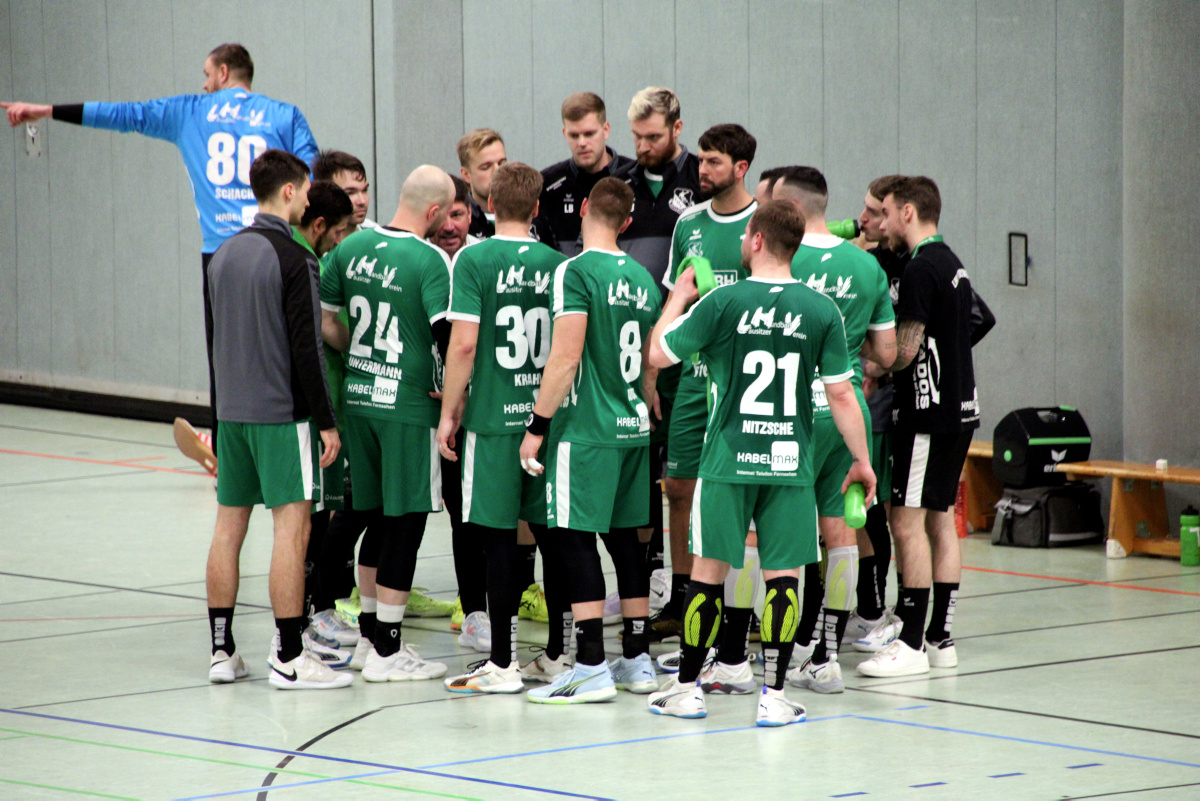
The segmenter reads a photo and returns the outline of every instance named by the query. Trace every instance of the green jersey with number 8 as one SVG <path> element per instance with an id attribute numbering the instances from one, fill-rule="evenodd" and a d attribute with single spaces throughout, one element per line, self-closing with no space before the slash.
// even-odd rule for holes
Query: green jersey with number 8
<path id="1" fill-rule="evenodd" d="M 818 366 L 825 384 L 849 380 L 852 372 L 840 310 L 832 300 L 794 280 L 770 280 L 751 278 L 713 290 L 667 328 L 662 337 L 663 351 L 675 362 L 688 353 L 699 352 L 708 368 L 711 405 L 699 474 L 702 479 L 730 483 L 754 483 L 812 486 L 812 402 L 810 380 Z"/>
<path id="2" fill-rule="evenodd" d="M 345 362 L 346 370 L 344 400 L 347 413 L 436 428 L 441 404 L 429 394 L 441 389 L 441 365 L 430 325 L 446 316 L 450 285 L 449 260 L 441 250 L 409 232 L 382 227 L 361 230 L 346 238 L 333 253 L 333 261 L 321 276 L 320 295 L 323 309 L 335 312 L 348 308 L 350 337 Z"/>
<path id="3" fill-rule="evenodd" d="M 625 253 L 591 249 L 557 266 L 551 286 L 551 310 L 554 320 L 573 314 L 588 315 L 584 348 L 571 389 L 562 407 L 553 416 L 550 439 L 619 449 L 649 444 L 649 412 L 642 396 L 642 346 L 659 315 L 662 297 L 649 272 Z"/>
<path id="4" fill-rule="evenodd" d="M 549 357 L 551 338 L 549 289 L 554 270 L 563 260 L 561 253 L 532 239 L 495 236 L 459 250 L 455 257 L 452 275 L 449 320 L 479 323 L 473 372 L 462 427 L 477 434 L 503 434 L 521 432 L 533 406 L 541 381 L 541 372 Z"/>

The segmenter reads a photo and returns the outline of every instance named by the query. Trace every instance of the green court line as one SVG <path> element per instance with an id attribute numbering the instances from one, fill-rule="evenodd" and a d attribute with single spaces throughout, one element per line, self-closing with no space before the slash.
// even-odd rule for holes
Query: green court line
<path id="1" fill-rule="evenodd" d="M 7 732 L 21 736 L 29 736 L 161 756 L 165 756 L 250 769 L 260 771 L 294 775 L 307 778 L 324 779 L 335 778 L 327 775 L 290 769 L 283 769 L 163 751 L 47 734 L 12 729 L 0 727 L 0 731 Z M 385 789 L 396 790 L 464 801 L 483 801 L 478 798 L 447 793 L 442 793 L 401 786 L 361 780 L 350 780 L 346 782 Z M 124 798 L 119 796 L 105 796 L 101 794 L 83 793 L 111 798 Z M 78 791 L 64 790 L 68 792 L 84 792 Z M 0 739 L 13 739 L 17 737 Z"/>
<path id="2" fill-rule="evenodd" d="M 18 736 L 8 737 L 0 737 L 0 741 L 7 740 L 15 739 L 19 739 L 23 738 L 24 735 L 16 735 Z"/>
<path id="3" fill-rule="evenodd" d="M 100 798 L 115 799 L 119 799 L 119 801 L 145 801 L 145 799 L 134 798 L 80 790 L 49 785 L 40 784 L 9 779 L 0 778 L 0 782 L 17 785 L 45 789 L 74 794 Z"/>

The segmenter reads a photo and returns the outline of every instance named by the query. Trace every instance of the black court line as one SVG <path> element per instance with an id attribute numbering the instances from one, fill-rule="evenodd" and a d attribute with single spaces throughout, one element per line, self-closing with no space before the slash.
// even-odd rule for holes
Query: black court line
<path id="1" fill-rule="evenodd" d="M 1166 612 L 1095 621 L 1088 621 L 1057 625 L 983 634 L 960 636 L 953 637 L 957 641 L 961 641 L 1016 634 L 1020 634 L 1044 631 L 1049 631 L 1068 628 L 1152 619 L 1156 618 L 1200 613 L 1200 609 L 1192 609 L 1173 612 Z"/>
<path id="2" fill-rule="evenodd" d="M 1085 583 L 1058 583 L 1052 586 L 1036 587 L 1016 590 L 1002 591 L 972 595 L 959 595 L 957 600 L 961 601 L 965 600 L 1024 593 L 1066 589 L 1093 586 Z"/>
<path id="3" fill-rule="evenodd" d="M 484 697 L 480 695 L 462 695 L 386 705 L 364 713 L 340 723 L 318 734 L 308 741 L 296 748 L 295 751 L 303 752 L 326 737 L 350 725 L 384 710 L 401 707 L 458 700 L 475 697 Z M 271 786 L 278 775 L 277 771 L 286 768 L 295 757 L 295 754 L 289 754 L 282 759 L 264 779 L 261 786 L 267 789 Z M 257 795 L 257 801 L 266 801 L 269 790 L 265 789 Z"/>
<path id="4" fill-rule="evenodd" d="M 27 705 L 10 707 L 16 710 L 24 710 L 94 701 L 99 701 L 133 697 L 147 695 L 198 689 L 210 688 L 214 686 L 210 681 L 202 684 L 187 686 L 109 695 Z M 245 684 L 266 681 L 265 677 L 240 680 L 236 684 Z"/>
<path id="5" fill-rule="evenodd" d="M 153 590 L 133 588 L 92 582 L 88 582 L 4 571 L 0 571 L 0 576 L 5 576 L 82 586 L 167 597 L 208 602 L 208 598 Z M 271 607 L 239 602 L 238 606 L 260 609 L 269 609 Z"/>
<path id="6" fill-rule="evenodd" d="M 116 473 L 112 473 L 88 475 L 59 478 L 0 484 L 0 489 L 29 486 L 92 480 L 113 477 L 127 477 L 137 475 L 151 475 L 151 471 L 143 470 L 133 470 Z"/>
<path id="7" fill-rule="evenodd" d="M 6 601 L 0 602 L 0 606 L 46 602 L 92 596 L 114 594 L 118 590 L 102 590 L 93 592 L 81 593 L 59 596 L 54 596 L 28 599 L 16 601 Z"/>
<path id="8" fill-rule="evenodd" d="M 1065 799 L 1070 799 L 1073 801 L 1080 801 L 1083 799 L 1092 799 L 1117 796 L 1122 795 L 1137 794 L 1162 790 L 1178 789 L 1190 787 L 1200 787 L 1200 783 L 1188 783 L 1165 786 L 1149 787 L 1131 790 L 1117 791 L 1099 794 L 1083 796 L 1064 796 Z"/>
<path id="9" fill-rule="evenodd" d="M 9 424 L 0 424 L 0 428 L 14 430 L 96 440 L 125 444 L 146 446 L 171 450 L 176 450 L 175 443 L 167 444 L 109 437 L 87 434 L 83 434 Z"/>
<path id="10" fill-rule="evenodd" d="M 20 643 L 48 639 L 79 636 L 142 628 L 184 623 L 193 623 L 199 620 L 207 619 L 206 615 L 197 614 L 193 616 L 149 623 L 95 629 L 19 638 L 10 640 L 0 640 L 0 644 Z M 251 611 L 243 612 L 239 616 L 247 616 L 255 614 L 262 614 L 268 611 L 273 611 L 268 608 L 257 608 Z"/>
<path id="11" fill-rule="evenodd" d="M 155 585 L 149 585 L 141 589 L 147 590 L 158 589 L 173 587 L 184 586 L 194 584 L 206 584 L 206 579 L 194 579 L 192 580 Z M 241 581 L 268 577 L 270 575 L 265 573 L 263 574 L 239 574 L 239 580 Z"/>

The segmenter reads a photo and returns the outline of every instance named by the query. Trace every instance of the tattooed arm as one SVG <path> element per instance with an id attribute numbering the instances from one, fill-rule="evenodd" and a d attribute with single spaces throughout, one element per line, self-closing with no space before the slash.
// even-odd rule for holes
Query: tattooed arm
<path id="1" fill-rule="evenodd" d="M 904 320 L 899 323 L 896 336 L 898 351 L 895 360 L 891 366 L 890 371 L 895 372 L 899 371 L 910 365 L 916 358 L 924 338 L 925 332 L 925 324 L 911 320 Z"/>

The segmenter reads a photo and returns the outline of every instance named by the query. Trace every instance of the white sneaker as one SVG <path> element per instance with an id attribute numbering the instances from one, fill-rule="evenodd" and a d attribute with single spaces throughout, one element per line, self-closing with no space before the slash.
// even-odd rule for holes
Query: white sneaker
<path id="1" fill-rule="evenodd" d="M 248 668 L 241 656 L 235 652 L 231 656 L 221 649 L 211 655 L 209 677 L 210 683 L 231 683 L 238 679 L 246 677 L 249 673 Z"/>
<path id="2" fill-rule="evenodd" d="M 268 657 L 268 664 L 270 668 L 269 683 L 276 688 L 288 690 L 297 689 L 331 689 L 349 686 L 353 679 L 352 674 L 335 672 L 306 648 L 294 659 L 285 663 L 279 660 L 277 648 L 273 647 Z"/>
<path id="3" fill-rule="evenodd" d="M 526 693 L 527 699 L 533 703 L 552 704 L 568 704 L 604 702 L 612 700 L 618 694 L 607 663 L 602 661 L 599 665 L 592 666 L 577 663 L 571 669 L 560 674 L 555 680 L 544 687 L 536 687 Z"/>
<path id="4" fill-rule="evenodd" d="M 760 696 L 755 724 L 760 727 L 776 727 L 804 721 L 806 717 L 806 710 L 804 706 L 789 700 L 781 690 L 763 687 Z"/>
<path id="5" fill-rule="evenodd" d="M 673 676 L 657 691 L 648 696 L 648 708 L 651 713 L 691 719 L 707 717 L 705 697 L 698 683 L 682 684 Z"/>
<path id="6" fill-rule="evenodd" d="M 794 645 L 791 657 L 789 661 L 789 667 L 793 669 L 800 667 L 811 658 L 816 646 L 816 640 L 812 640 L 806 645 L 802 646 L 798 644 Z"/>
<path id="7" fill-rule="evenodd" d="M 880 652 L 897 639 L 902 628 L 902 623 L 897 618 L 888 618 L 880 625 L 873 629 L 865 635 L 854 641 L 853 645 L 854 649 L 861 652 L 876 653 Z"/>
<path id="8" fill-rule="evenodd" d="M 602 623 L 605 625 L 612 625 L 622 622 L 623 618 L 621 610 L 619 594 L 615 590 L 606 595 Z"/>
<path id="9" fill-rule="evenodd" d="M 866 676 L 887 678 L 898 677 L 928 673 L 930 669 L 930 662 L 924 646 L 921 650 L 915 650 L 897 638 L 874 656 L 858 665 L 857 669 L 859 673 Z"/>
<path id="10" fill-rule="evenodd" d="M 304 632 L 302 639 L 305 649 L 327 666 L 331 668 L 339 668 L 347 666 L 352 656 L 352 651 L 330 647 L 317 641 L 308 634 Z"/>
<path id="11" fill-rule="evenodd" d="M 649 599 L 650 611 L 652 615 L 662 609 L 670 598 L 672 587 L 672 575 L 664 568 L 658 568 L 652 572 L 650 580 L 650 592 Z"/>
<path id="12" fill-rule="evenodd" d="M 425 680 L 443 677 L 448 669 L 444 663 L 423 660 L 411 645 L 402 641 L 398 651 L 387 657 L 380 656 L 374 648 L 369 652 L 362 671 L 363 679 L 370 682 L 412 681 Z"/>
<path id="13" fill-rule="evenodd" d="M 466 674 L 445 679 L 444 683 L 447 691 L 465 694 L 476 694 L 495 693 L 508 694 L 522 692 L 524 687 L 518 665 L 515 661 L 506 667 L 501 667 L 488 660 L 480 664 Z"/>
<path id="14" fill-rule="evenodd" d="M 366 636 L 362 636 L 356 645 L 349 666 L 353 670 L 362 671 L 365 665 L 369 653 L 373 652 L 373 643 Z"/>
<path id="15" fill-rule="evenodd" d="M 548 683 L 553 682 L 559 675 L 573 666 L 567 654 L 561 654 L 557 659 L 549 659 L 543 651 L 535 659 L 520 668 L 521 677 L 526 680 Z"/>
<path id="16" fill-rule="evenodd" d="M 609 665 L 614 681 L 615 687 L 636 694 L 643 694 L 650 693 L 658 689 L 658 684 L 653 663 L 648 653 L 643 653 L 632 659 L 628 659 L 622 656 Z"/>
<path id="17" fill-rule="evenodd" d="M 787 682 L 793 686 L 808 689 L 817 693 L 828 694 L 843 693 L 844 685 L 840 665 L 837 660 L 832 659 L 821 665 L 814 664 L 809 658 L 802 667 L 790 669 L 787 673 Z"/>
<path id="18" fill-rule="evenodd" d="M 886 612 L 876 619 L 868 619 L 860 616 L 856 607 L 852 612 L 848 620 L 845 632 L 841 640 L 842 644 L 850 644 L 866 636 L 874 629 L 886 622 L 890 618 Z"/>
<path id="19" fill-rule="evenodd" d="M 659 655 L 655 660 L 659 670 L 665 673 L 674 674 L 678 672 L 681 660 L 681 650 L 677 650 Z"/>
<path id="20" fill-rule="evenodd" d="M 476 611 L 466 616 L 462 624 L 461 632 L 458 637 L 459 645 L 471 648 L 480 653 L 491 653 L 492 642 L 490 620 L 486 612 Z"/>
<path id="21" fill-rule="evenodd" d="M 360 633 L 357 628 L 350 626 L 330 608 L 315 614 L 311 620 L 308 631 L 317 641 L 335 648 L 355 646 L 360 638 Z"/>
<path id="22" fill-rule="evenodd" d="M 926 640 L 925 647 L 930 667 L 943 668 L 952 668 L 957 667 L 958 663 L 955 646 L 952 638 L 948 638 L 938 643 L 932 643 Z"/>
<path id="23" fill-rule="evenodd" d="M 702 671 L 700 678 L 700 686 L 705 693 L 751 694 L 757 689 L 757 682 L 748 660 L 736 665 L 727 665 L 716 659 Z"/>

